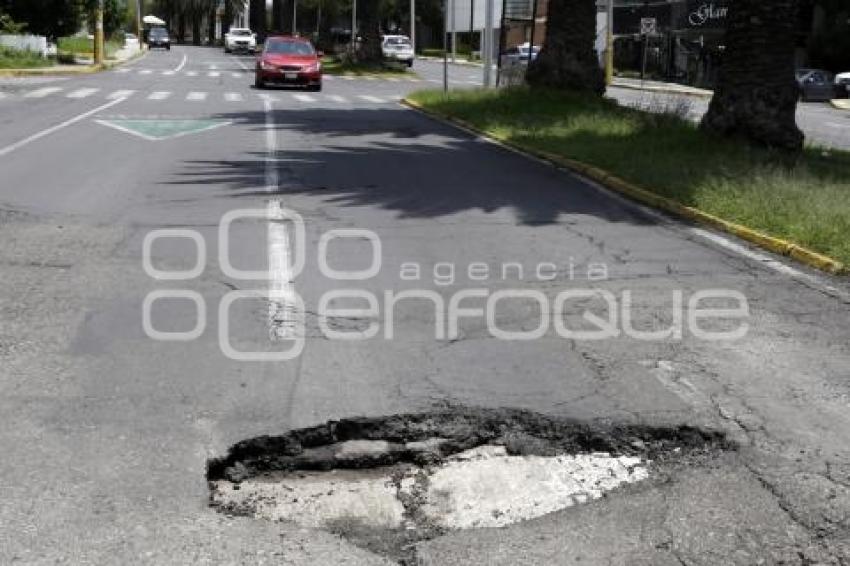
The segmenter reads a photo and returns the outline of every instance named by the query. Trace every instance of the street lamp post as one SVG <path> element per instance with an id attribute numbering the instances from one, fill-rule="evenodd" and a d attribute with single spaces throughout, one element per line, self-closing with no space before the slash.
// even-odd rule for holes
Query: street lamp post
<path id="1" fill-rule="evenodd" d="M 409 30 L 412 49 L 415 56 L 416 48 L 416 11 L 415 4 L 416 0 L 410 0 L 410 30 Z"/>

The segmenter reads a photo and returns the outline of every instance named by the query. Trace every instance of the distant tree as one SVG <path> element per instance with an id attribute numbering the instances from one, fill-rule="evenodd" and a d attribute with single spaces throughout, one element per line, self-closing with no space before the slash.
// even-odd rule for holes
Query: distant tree
<path id="1" fill-rule="evenodd" d="M 27 26 L 23 23 L 16 23 L 8 14 L 0 13 L 0 33 L 14 35 L 24 33 Z"/>
<path id="2" fill-rule="evenodd" d="M 605 89 L 604 79 L 594 47 L 597 11 L 595 0 L 549 0 L 545 42 L 539 54 L 529 67 L 527 74 L 527 82 L 533 87 L 541 86 L 603 94 Z"/>
<path id="3" fill-rule="evenodd" d="M 84 6 L 81 0 L 0 0 L 0 11 L 8 15 L 12 20 L 25 24 L 28 32 L 37 35 L 43 35 L 54 41 L 60 37 L 75 34 L 80 28 L 84 20 Z"/>
<path id="4" fill-rule="evenodd" d="M 754 144 L 794 152 L 801 151 L 805 137 L 797 126 L 795 116 L 798 92 L 794 77 L 795 63 L 795 31 L 798 5 L 796 0 L 737 0 L 731 4 L 725 40 L 726 50 L 713 97 L 701 124 L 703 130 L 724 136 L 744 139 Z"/>

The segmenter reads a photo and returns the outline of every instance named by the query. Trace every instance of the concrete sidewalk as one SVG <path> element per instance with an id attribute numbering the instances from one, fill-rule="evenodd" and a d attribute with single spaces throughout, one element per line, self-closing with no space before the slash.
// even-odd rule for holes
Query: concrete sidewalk
<path id="1" fill-rule="evenodd" d="M 620 77 L 615 77 L 613 81 L 612 86 L 623 88 L 669 94 L 675 94 L 709 98 L 713 95 L 713 91 L 676 83 L 672 83 L 657 81 L 635 79 Z"/>
<path id="2" fill-rule="evenodd" d="M 137 48 L 123 48 L 115 52 L 115 57 L 106 60 L 102 65 L 95 65 L 91 58 L 86 59 L 80 58 L 76 59 L 76 64 L 61 64 L 47 67 L 16 69 L 0 69 L 0 77 L 51 76 L 63 76 L 87 74 L 116 67 L 142 56 L 147 51 Z"/>

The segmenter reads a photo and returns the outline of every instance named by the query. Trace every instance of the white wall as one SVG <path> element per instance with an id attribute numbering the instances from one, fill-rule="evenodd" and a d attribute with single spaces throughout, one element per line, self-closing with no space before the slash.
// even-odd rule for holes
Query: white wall
<path id="1" fill-rule="evenodd" d="M 30 35 L 0 35 L 0 46 L 8 47 L 13 49 L 33 51 L 43 56 L 47 56 L 47 37 Z"/>

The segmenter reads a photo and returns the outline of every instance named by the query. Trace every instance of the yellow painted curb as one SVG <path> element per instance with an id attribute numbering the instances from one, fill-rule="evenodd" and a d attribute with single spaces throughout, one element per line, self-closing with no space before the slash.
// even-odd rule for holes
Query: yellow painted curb
<path id="1" fill-rule="evenodd" d="M 847 274 L 847 268 L 842 262 L 782 239 L 770 236 L 745 226 L 734 223 L 647 190 L 597 167 L 545 151 L 527 148 L 509 140 L 504 136 L 493 136 L 484 132 L 469 122 L 426 109 L 418 102 L 405 98 L 400 103 L 427 115 L 461 128 L 476 135 L 482 136 L 519 152 L 571 170 L 591 179 L 612 190 L 641 203 L 714 228 L 736 236 L 771 252 L 791 258 L 809 266 L 831 274 Z"/>

